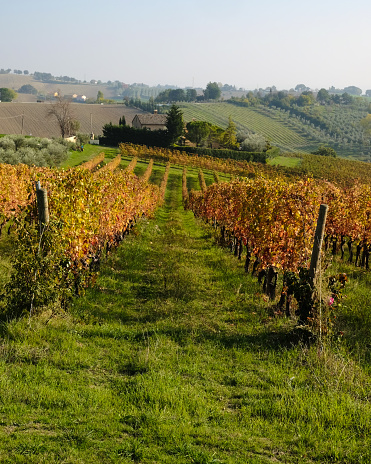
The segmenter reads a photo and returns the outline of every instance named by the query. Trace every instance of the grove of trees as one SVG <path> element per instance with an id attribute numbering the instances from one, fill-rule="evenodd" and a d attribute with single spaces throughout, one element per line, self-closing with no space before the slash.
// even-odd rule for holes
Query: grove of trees
<path id="1" fill-rule="evenodd" d="M 197 93 L 196 89 L 184 89 L 178 88 L 180 89 L 167 89 L 159 93 L 159 94 L 154 101 L 159 103 L 178 102 L 189 102 L 196 101 L 197 97 Z"/>
<path id="2" fill-rule="evenodd" d="M 28 94 L 32 94 L 36 95 L 38 92 L 36 88 L 30 84 L 24 84 L 26 85 L 22 85 L 18 90 L 19 93 Z"/>
<path id="3" fill-rule="evenodd" d="M 6 135 L 0 139 L 0 163 L 12 164 L 15 165 L 21 163 L 31 166 L 50 167 L 56 167 L 68 157 L 68 151 L 71 147 L 69 143 L 63 140 L 53 140 L 45 138 L 41 138 L 33 137 L 31 138 L 20 135 Z"/>
<path id="4" fill-rule="evenodd" d="M 159 93 L 159 94 L 155 99 L 156 103 L 186 102 L 196 101 L 200 99 L 207 100 L 218 100 L 221 95 L 221 89 L 218 83 L 214 82 L 209 82 L 203 92 L 203 96 L 198 97 L 196 89 L 191 88 L 183 89 L 180 88 L 176 89 L 167 89 Z"/>
<path id="5" fill-rule="evenodd" d="M 10 102 L 16 98 L 17 97 L 17 93 L 13 90 L 8 88 L 0 88 L 0 101 L 6 102 Z"/>

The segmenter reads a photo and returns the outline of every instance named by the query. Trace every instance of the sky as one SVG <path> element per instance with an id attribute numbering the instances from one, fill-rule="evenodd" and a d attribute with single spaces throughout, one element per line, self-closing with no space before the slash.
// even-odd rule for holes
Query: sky
<path id="1" fill-rule="evenodd" d="M 371 88 L 370 32 L 371 2 L 367 0 L 304 0 L 295 2 L 291 0 L 190 0 L 182 2 L 175 0 L 107 0 L 98 2 L 94 0 L 12 0 L 1 6 L 0 49 L 0 68 L 47 72 L 55 76 L 65 75 L 82 80 L 120 81 L 129 84 L 142 82 L 149 85 L 168 84 L 184 87 L 206 87 L 208 82 L 219 82 L 246 89 L 265 88 L 275 85 L 279 89 L 290 89 L 301 83 L 313 89 L 355 85 L 364 91 Z"/>

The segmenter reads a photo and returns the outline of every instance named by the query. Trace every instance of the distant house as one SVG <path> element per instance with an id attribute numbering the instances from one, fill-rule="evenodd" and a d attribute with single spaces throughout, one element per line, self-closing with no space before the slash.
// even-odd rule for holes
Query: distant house
<path id="1" fill-rule="evenodd" d="M 77 141 L 77 137 L 75 136 L 71 136 L 69 137 L 65 137 L 64 139 L 69 142 L 76 143 Z"/>
<path id="2" fill-rule="evenodd" d="M 87 98 L 85 95 L 77 95 L 75 99 L 78 102 L 85 102 Z"/>
<path id="3" fill-rule="evenodd" d="M 159 114 L 156 112 L 153 114 L 136 114 L 132 121 L 132 127 L 140 129 L 147 128 L 151 130 L 162 130 L 166 129 L 167 115 L 163 114 Z"/>

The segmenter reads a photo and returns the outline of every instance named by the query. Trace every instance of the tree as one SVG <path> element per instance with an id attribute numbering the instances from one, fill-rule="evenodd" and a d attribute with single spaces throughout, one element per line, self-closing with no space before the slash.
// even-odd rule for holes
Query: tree
<path id="1" fill-rule="evenodd" d="M 229 116 L 229 124 L 222 137 L 222 143 L 225 148 L 232 149 L 237 149 L 238 147 L 237 139 L 236 134 L 237 133 L 235 124 L 232 120 L 231 116 Z"/>
<path id="2" fill-rule="evenodd" d="M 185 93 L 183 89 L 171 89 L 169 95 L 169 100 L 173 102 L 184 101 L 185 101 L 186 98 Z"/>
<path id="3" fill-rule="evenodd" d="M 312 92 L 310 91 L 303 91 L 301 95 L 298 97 L 297 101 L 297 105 L 302 106 L 306 106 L 310 105 L 314 103 L 314 97 Z"/>
<path id="4" fill-rule="evenodd" d="M 193 89 L 190 88 L 186 89 L 186 101 L 190 102 L 192 101 L 196 101 L 197 97 L 197 93 L 196 89 Z"/>
<path id="5" fill-rule="evenodd" d="M 18 90 L 19 93 L 30 94 L 36 95 L 38 91 L 37 90 L 35 87 L 29 84 L 24 84 L 26 85 L 21 86 Z"/>
<path id="6" fill-rule="evenodd" d="M 99 104 L 102 100 L 103 102 L 104 96 L 103 92 L 99 90 L 97 94 L 97 101 Z"/>
<path id="7" fill-rule="evenodd" d="M 169 138 L 169 143 L 174 144 L 179 138 L 183 133 L 184 129 L 183 114 L 179 108 L 179 107 L 173 104 L 167 114 L 166 126 Z"/>
<path id="8" fill-rule="evenodd" d="M 371 114 L 369 114 L 359 122 L 364 131 L 366 136 L 371 136 Z"/>
<path id="9" fill-rule="evenodd" d="M 6 102 L 10 102 L 16 98 L 17 97 L 17 93 L 11 89 L 7 88 L 0 88 L 0 101 Z"/>
<path id="10" fill-rule="evenodd" d="M 331 100 L 329 92 L 326 89 L 322 88 L 318 91 L 317 96 L 317 101 L 318 101 L 325 104 L 329 102 Z"/>
<path id="11" fill-rule="evenodd" d="M 353 102 L 353 98 L 349 93 L 345 92 L 341 95 L 342 102 L 345 104 L 351 104 Z"/>
<path id="12" fill-rule="evenodd" d="M 205 140 L 209 135 L 211 131 L 211 126 L 209 122 L 203 121 L 191 121 L 186 124 L 187 132 L 187 137 L 191 142 L 196 143 L 197 146 L 200 146 L 201 142 Z"/>
<path id="13" fill-rule="evenodd" d="M 220 98 L 221 94 L 221 92 L 220 87 L 219 87 L 217 82 L 215 82 L 213 83 L 209 82 L 206 87 L 206 88 L 204 92 L 204 96 L 206 100 L 216 100 Z"/>
<path id="14" fill-rule="evenodd" d="M 333 157 L 337 157 L 337 154 L 335 150 L 328 146 L 322 145 L 316 150 L 311 152 L 312 154 L 316 155 Z"/>
<path id="15" fill-rule="evenodd" d="M 308 88 L 307 86 L 303 84 L 300 84 L 296 85 L 295 89 L 297 92 L 301 92 L 309 90 L 309 86 Z"/>
<path id="16" fill-rule="evenodd" d="M 119 122 L 119 126 L 124 126 L 126 125 L 126 121 L 125 116 L 121 116 L 123 117 L 120 117 Z"/>
<path id="17" fill-rule="evenodd" d="M 79 122 L 74 119 L 74 115 L 71 107 L 71 103 L 69 100 L 65 100 L 62 96 L 58 95 L 55 102 L 51 104 L 47 114 L 48 117 L 55 117 L 59 126 L 62 138 L 72 135 L 78 131 L 79 127 Z"/>
<path id="18" fill-rule="evenodd" d="M 241 146 L 242 150 L 250 152 L 265 152 L 269 146 L 269 143 L 263 135 L 259 134 L 248 134 L 248 136 L 242 141 Z"/>
<path id="19" fill-rule="evenodd" d="M 349 86 L 344 88 L 344 92 L 349 94 L 351 95 L 360 96 L 362 93 L 362 89 L 359 88 L 355 86 Z"/>

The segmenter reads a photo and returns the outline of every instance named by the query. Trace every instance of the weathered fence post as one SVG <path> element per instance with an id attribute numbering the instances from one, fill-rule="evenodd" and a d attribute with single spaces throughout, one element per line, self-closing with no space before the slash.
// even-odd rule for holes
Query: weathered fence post
<path id="1" fill-rule="evenodd" d="M 312 287 L 315 281 L 319 263 L 320 259 L 320 256 L 325 229 L 328 206 L 324 204 L 321 204 L 319 212 L 315 234 L 314 242 L 311 259 L 310 270 L 310 276 Z"/>
<path id="2" fill-rule="evenodd" d="M 34 184 L 36 184 L 37 205 L 38 211 L 38 217 L 40 226 L 40 230 L 41 232 L 41 227 L 47 225 L 49 222 L 49 212 L 48 203 L 47 190 L 42 188 L 41 189 L 40 181 L 38 181 Z"/>

